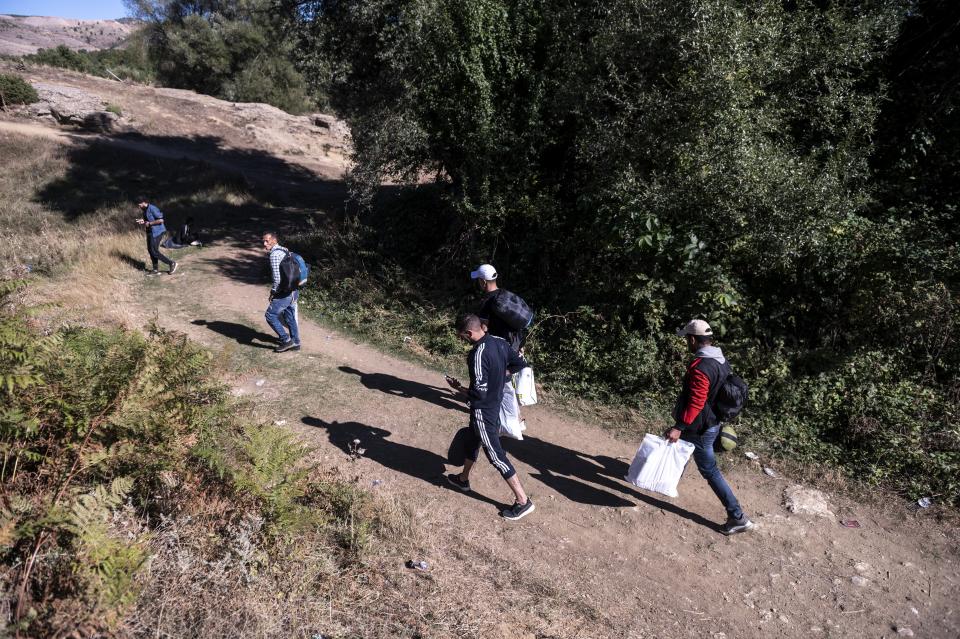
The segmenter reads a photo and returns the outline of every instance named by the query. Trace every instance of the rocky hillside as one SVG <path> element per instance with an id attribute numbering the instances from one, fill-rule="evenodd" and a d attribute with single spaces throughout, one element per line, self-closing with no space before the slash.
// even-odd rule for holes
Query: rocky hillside
<path id="1" fill-rule="evenodd" d="M 138 26 L 136 22 L 125 20 L 84 20 L 55 17 L 0 15 L 0 54 L 11 55 L 24 55 L 36 53 L 38 49 L 55 47 L 61 44 L 76 50 L 82 49 L 93 50 L 109 48 L 117 45 L 129 36 Z"/>

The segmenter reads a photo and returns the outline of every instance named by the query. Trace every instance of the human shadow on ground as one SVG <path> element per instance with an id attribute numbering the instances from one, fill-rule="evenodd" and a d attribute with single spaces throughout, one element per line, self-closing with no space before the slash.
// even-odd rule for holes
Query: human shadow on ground
<path id="1" fill-rule="evenodd" d="M 633 506 L 633 503 L 610 491 L 616 491 L 710 529 L 717 530 L 719 525 L 703 517 L 671 503 L 648 495 L 635 489 L 622 480 L 629 467 L 625 462 L 605 456 L 593 456 L 545 441 L 535 437 L 525 435 L 522 441 L 502 439 L 506 451 L 512 456 L 537 470 L 531 477 L 549 486 L 572 501 L 592 505 L 615 507 Z M 604 490 L 588 484 L 598 485 L 610 490 Z"/>
<path id="2" fill-rule="evenodd" d="M 245 325 L 236 323 L 217 320 L 210 320 L 196 319 L 191 322 L 192 324 L 205 327 L 228 338 L 232 339 L 241 344 L 258 348 L 270 349 L 274 348 L 277 342 L 276 337 L 264 333 Z M 267 343 L 258 343 L 253 340 Z"/>
<path id="3" fill-rule="evenodd" d="M 366 388 L 379 391 L 396 397 L 417 399 L 431 403 L 445 409 L 468 413 L 470 413 L 464 403 L 458 400 L 456 395 L 450 390 L 445 388 L 404 379 L 384 373 L 365 373 L 348 366 L 339 366 L 340 371 L 358 376 L 361 382 Z"/>
<path id="4" fill-rule="evenodd" d="M 330 442 L 346 454 L 351 454 L 351 443 L 355 440 L 360 440 L 358 446 L 364 449 L 363 456 L 385 467 L 429 483 L 454 490 L 444 478 L 447 460 L 435 453 L 387 439 L 393 434 L 389 431 L 357 422 L 326 422 L 317 418 L 306 416 L 301 421 L 308 426 L 326 429 Z M 504 508 L 508 505 L 472 491 L 463 494 L 479 501 L 490 504 L 500 509 Z"/>
<path id="5" fill-rule="evenodd" d="M 204 257 L 198 261 L 211 265 L 224 275 L 238 282 L 246 284 L 261 285 L 268 287 L 272 284 L 272 276 L 269 261 L 269 255 L 265 250 L 259 253 L 245 252 L 237 252 L 230 256 Z M 264 304 L 266 305 L 267 288 L 264 288 Z"/>
<path id="6" fill-rule="evenodd" d="M 129 266 L 138 270 L 145 270 L 146 266 L 146 261 L 137 259 L 125 252 L 118 250 L 112 250 L 111 256 L 119 260 L 128 266 Z M 146 248 L 144 250 L 146 253 Z"/>

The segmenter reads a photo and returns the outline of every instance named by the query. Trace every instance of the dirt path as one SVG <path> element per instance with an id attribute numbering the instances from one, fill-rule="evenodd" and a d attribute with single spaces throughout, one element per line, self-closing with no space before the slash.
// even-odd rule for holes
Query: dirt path
<path id="1" fill-rule="evenodd" d="M 473 538 L 512 567 L 555 585 L 599 611 L 602 617 L 567 634 L 534 636 L 688 637 L 787 636 L 896 636 L 896 628 L 908 628 L 918 636 L 954 637 L 960 635 L 960 611 L 952 591 L 960 583 L 954 534 L 898 504 L 883 512 L 833 497 L 833 510 L 862 522 L 860 530 L 841 527 L 836 519 L 791 515 L 780 504 L 789 480 L 769 477 L 748 466 L 728 474 L 735 492 L 758 524 L 757 531 L 727 539 L 715 530 L 724 512 L 704 481 L 690 467 L 680 485 L 681 496 L 674 501 L 637 490 L 621 480 L 636 444 L 617 440 L 599 428 L 574 422 L 542 406 L 527 408 L 528 438 L 506 445 L 538 510 L 517 524 L 503 521 L 495 513 L 510 493 L 483 459 L 473 477 L 475 498 L 446 489 L 439 480 L 449 439 L 467 417 L 445 389 L 441 375 L 379 352 L 304 318 L 302 352 L 278 355 L 249 343 L 238 348 L 257 349 L 253 374 L 237 380 L 237 391 L 283 407 L 276 416 L 318 447 L 324 461 L 358 477 L 360 483 L 398 496 L 415 510 L 422 524 L 443 531 L 430 559 L 436 572 L 454 575 L 469 564 L 456 555 L 463 537 Z M 265 255 L 247 248 L 226 244 L 181 259 L 185 275 L 150 284 L 161 291 L 156 310 L 168 323 L 216 349 L 232 345 L 249 329 L 270 333 L 262 318 L 267 287 L 258 281 Z M 355 437 L 368 452 L 354 463 L 345 450 Z M 189 294 L 196 303 L 183 309 L 168 304 Z M 195 324 L 196 320 L 215 321 L 230 318 L 220 326 Z"/>
<path id="2" fill-rule="evenodd" d="M 601 428 L 577 422 L 542 405 L 527 409 L 527 439 L 506 446 L 538 510 L 521 522 L 509 523 L 496 516 L 509 494 L 496 472 L 482 459 L 472 478 L 473 496 L 446 489 L 441 480 L 449 438 L 467 421 L 464 410 L 448 393 L 439 374 L 381 352 L 304 318 L 302 352 L 275 355 L 260 338 L 269 331 L 262 318 L 268 288 L 262 278 L 264 253 L 225 241 L 214 246 L 181 254 L 182 274 L 134 281 L 137 312 L 190 335 L 233 363 L 235 392 L 254 398 L 264 416 L 288 426 L 317 448 L 317 458 L 374 491 L 406 505 L 426 535 L 421 557 L 431 563 L 432 596 L 447 598 L 481 622 L 457 631 L 456 636 L 511 637 L 825 637 L 960 636 L 960 609 L 953 590 L 960 585 L 956 531 L 896 502 L 885 509 L 856 504 L 841 496 L 831 498 L 834 513 L 861 521 L 860 529 L 841 528 L 837 519 L 791 515 L 782 506 L 783 490 L 793 482 L 764 475 L 758 467 L 743 465 L 727 475 L 732 487 L 758 525 L 757 531 L 727 539 L 716 531 L 724 512 L 704 481 L 690 467 L 680 486 L 680 498 L 671 500 L 636 490 L 621 479 L 637 444 L 616 439 Z M 399 556 L 385 580 L 400 589 L 412 576 Z M 17 125 L 16 133 L 61 136 L 42 127 Z M 367 452 L 353 461 L 346 450 L 355 438 Z M 436 637 L 451 636 L 451 625 L 438 619 Z"/>

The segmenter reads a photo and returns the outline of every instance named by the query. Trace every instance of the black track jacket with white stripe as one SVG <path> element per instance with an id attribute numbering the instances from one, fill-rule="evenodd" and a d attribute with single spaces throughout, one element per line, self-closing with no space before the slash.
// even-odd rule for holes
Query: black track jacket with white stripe
<path id="1" fill-rule="evenodd" d="M 467 362 L 470 373 L 470 383 L 468 394 L 471 409 L 492 410 L 499 411 L 503 396 L 503 391 L 507 373 L 513 374 L 527 366 L 526 361 L 502 338 L 488 334 L 475 343 L 467 358 Z"/>

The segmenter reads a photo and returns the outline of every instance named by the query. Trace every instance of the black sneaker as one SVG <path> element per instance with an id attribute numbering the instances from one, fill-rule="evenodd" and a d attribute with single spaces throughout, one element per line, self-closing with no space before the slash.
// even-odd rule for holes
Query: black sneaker
<path id="1" fill-rule="evenodd" d="M 531 513 L 536 509 L 532 501 L 528 498 L 526 503 L 523 505 L 516 503 L 511 507 L 500 512 L 500 515 L 506 519 L 511 520 L 518 520 Z"/>
<path id="2" fill-rule="evenodd" d="M 275 352 L 280 353 L 295 349 L 299 351 L 299 345 L 295 343 L 292 339 L 288 339 L 275 348 Z"/>
<path id="3" fill-rule="evenodd" d="M 471 488 L 469 482 L 461 480 L 458 473 L 452 473 L 445 475 L 445 477 L 449 484 L 450 484 L 463 492 L 470 492 Z"/>
<path id="4" fill-rule="evenodd" d="M 730 516 L 720 530 L 725 535 L 732 535 L 748 531 L 756 525 L 744 515 L 739 519 L 735 519 Z"/>
<path id="5" fill-rule="evenodd" d="M 151 269 L 153 270 L 147 270 L 146 275 L 149 276 L 154 276 L 159 275 L 159 271 L 155 269 Z"/>
<path id="6" fill-rule="evenodd" d="M 176 271 L 178 267 L 178 262 L 174 262 L 170 265 L 169 270 L 169 275 L 173 275 Z"/>

